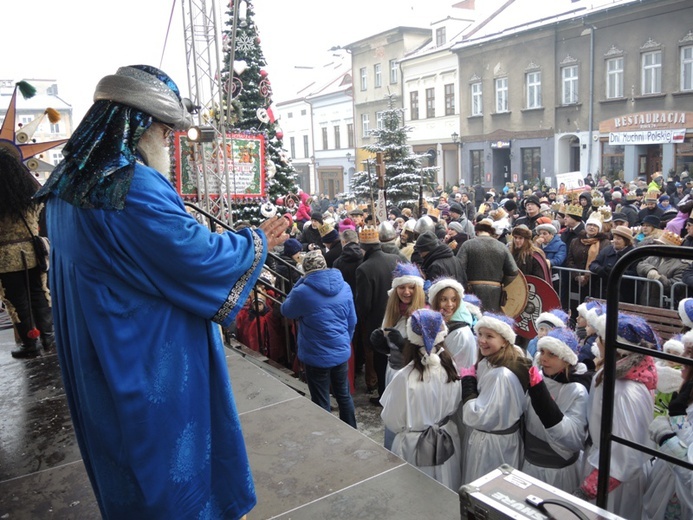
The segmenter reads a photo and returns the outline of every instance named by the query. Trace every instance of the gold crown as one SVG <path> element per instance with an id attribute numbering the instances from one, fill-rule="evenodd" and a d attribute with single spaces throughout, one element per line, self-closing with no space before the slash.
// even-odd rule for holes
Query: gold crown
<path id="1" fill-rule="evenodd" d="M 379 232 L 375 227 L 371 226 L 365 226 L 359 233 L 359 239 L 362 244 L 377 244 L 380 242 L 379 237 Z"/>
<path id="2" fill-rule="evenodd" d="M 627 193 L 625 197 L 627 201 L 633 201 L 637 200 L 637 195 L 635 191 L 636 190 L 632 190 Z"/>
<path id="3" fill-rule="evenodd" d="M 577 204 L 568 204 L 565 208 L 565 214 L 568 215 L 581 219 L 583 214 L 583 209 L 581 205 Z"/>
<path id="4" fill-rule="evenodd" d="M 598 208 L 598 210 L 601 215 L 603 223 L 604 222 L 611 222 L 612 220 L 612 213 L 611 209 L 607 206 L 602 206 Z"/>
<path id="5" fill-rule="evenodd" d="M 659 236 L 659 240 L 669 245 L 680 246 L 682 242 L 682 238 L 677 234 L 670 231 L 666 231 Z"/>
<path id="6" fill-rule="evenodd" d="M 427 213 L 430 217 L 434 217 L 437 219 L 441 218 L 440 217 L 440 210 L 439 210 L 435 208 L 429 208 L 427 212 Z"/>
<path id="7" fill-rule="evenodd" d="M 333 230 L 334 230 L 334 226 L 330 223 L 329 222 L 325 222 L 325 223 L 319 226 L 318 229 L 320 236 L 323 237 L 329 233 Z"/>
<path id="8" fill-rule="evenodd" d="M 604 197 L 600 195 L 601 196 L 595 197 L 593 197 L 592 200 L 591 205 L 594 207 L 599 208 L 605 205 L 605 201 Z"/>
<path id="9" fill-rule="evenodd" d="M 659 190 L 648 190 L 646 195 L 644 199 L 645 199 L 645 202 L 657 202 L 659 198 L 660 194 Z"/>
<path id="10" fill-rule="evenodd" d="M 565 206 L 559 202 L 556 202 L 551 204 L 551 210 L 557 213 L 565 213 Z"/>

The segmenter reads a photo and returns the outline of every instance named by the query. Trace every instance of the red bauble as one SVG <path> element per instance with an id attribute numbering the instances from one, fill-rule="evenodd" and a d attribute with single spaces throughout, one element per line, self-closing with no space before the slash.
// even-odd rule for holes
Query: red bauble
<path id="1" fill-rule="evenodd" d="M 256 37 L 256 43 L 259 43 L 257 44 L 261 43 L 261 41 L 260 37 Z"/>
<path id="2" fill-rule="evenodd" d="M 261 71 L 260 69 L 260 74 L 263 78 L 267 76 L 268 74 L 266 70 L 262 69 Z"/>
<path id="3" fill-rule="evenodd" d="M 282 131 L 277 131 L 276 134 L 275 134 L 277 138 L 282 139 L 284 135 Z"/>
<path id="4" fill-rule="evenodd" d="M 30 339 L 35 339 L 39 338 L 40 334 L 40 332 L 38 329 L 34 328 L 32 328 L 32 329 L 28 331 L 27 336 Z"/>
<path id="5" fill-rule="evenodd" d="M 275 202 L 276 204 L 276 205 L 280 206 L 284 204 L 284 198 L 282 197 L 278 197 Z"/>

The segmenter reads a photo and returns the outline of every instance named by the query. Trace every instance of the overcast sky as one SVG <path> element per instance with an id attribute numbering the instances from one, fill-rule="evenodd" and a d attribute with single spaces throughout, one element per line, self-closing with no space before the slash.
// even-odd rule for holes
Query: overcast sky
<path id="1" fill-rule="evenodd" d="M 3 22 L 2 39 L 5 44 L 0 62 L 0 79 L 57 79 L 62 99 L 73 106 L 75 121 L 79 121 L 90 105 L 94 87 L 101 77 L 115 72 L 119 66 L 142 63 L 159 66 L 174 78 L 184 92 L 188 93 L 183 25 L 182 0 L 119 0 L 115 2 L 100 0 L 36 0 L 26 1 L 0 0 L 0 18 Z M 453 2 L 449 0 L 352 0 L 348 2 L 333 2 L 325 0 L 254 0 L 255 21 L 260 33 L 261 43 L 274 89 L 274 100 L 292 95 L 298 86 L 291 83 L 290 69 L 296 65 L 311 65 L 320 60 L 318 56 L 333 46 L 346 44 L 398 25 L 412 25 L 427 27 L 433 13 L 431 5 L 449 6 Z M 226 2 L 217 2 L 217 6 L 225 11 Z M 167 44 L 166 37 L 172 12 L 172 21 Z"/>

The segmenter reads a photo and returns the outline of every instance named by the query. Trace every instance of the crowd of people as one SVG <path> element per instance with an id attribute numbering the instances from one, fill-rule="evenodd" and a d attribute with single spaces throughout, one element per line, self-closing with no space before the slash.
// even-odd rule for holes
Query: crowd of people
<path id="1" fill-rule="evenodd" d="M 655 243 L 683 246 L 690 230 L 693 242 L 691 183 L 686 172 L 675 181 L 664 184 L 661 174 L 654 174 L 652 184 L 601 181 L 578 192 L 528 190 L 515 194 L 511 185 L 498 194 L 490 190 L 480 203 L 463 188 L 427 204 L 421 216 L 412 208 L 390 208 L 387 221 L 378 222 L 365 205 L 338 207 L 332 214 L 313 207 L 301 233 L 294 221 L 286 222 L 294 236 L 276 251 L 291 260 L 302 277 L 293 289 L 287 276 L 288 299 L 277 312 L 296 319 L 298 362 L 306 364 L 305 374 L 313 401 L 324 408 L 330 373 L 337 370 L 340 376 L 332 383 L 341 418 L 353 426 L 353 403 L 344 400 L 345 377 L 364 377 L 372 405 L 382 407 L 385 447 L 455 491 L 505 462 L 569 493 L 594 501 L 597 489 L 605 343 L 605 307 L 596 299 L 604 297 L 605 284 L 593 281 L 607 279 L 617 260 L 635 246 Z M 618 350 L 613 434 L 687 459 L 686 447 L 693 441 L 693 372 L 683 365 Z M 608 509 L 627 518 L 686 518 L 693 514 L 693 491 L 690 474 L 618 444 L 613 444 Z M 577 288 L 579 301 L 562 300 L 562 307 L 542 312 L 532 323 L 538 334 L 530 342 L 518 336 L 513 318 L 503 314 L 505 287 L 521 273 L 544 279 L 560 293 L 563 281 Z M 682 293 L 677 299 L 683 333 L 664 342 L 642 317 L 621 313 L 618 320 L 618 341 L 693 358 L 693 332 L 683 334 L 693 322 L 693 301 Z M 693 269 L 687 260 L 649 257 L 625 272 L 642 281 L 622 280 L 620 300 L 657 306 L 661 300 L 655 290 L 638 290 L 637 284 L 657 280 L 667 295 L 675 282 L 690 280 Z M 318 287 L 325 271 L 333 271 L 332 294 L 342 294 L 338 302 L 307 293 L 303 286 Z M 335 352 L 316 363 L 315 356 L 324 350 L 325 333 L 334 337 Z M 355 315 L 350 355 L 344 333 L 352 330 L 351 308 Z M 315 390 L 314 364 L 319 364 L 321 390 Z M 334 330 L 331 320 L 338 320 L 341 327 Z"/>

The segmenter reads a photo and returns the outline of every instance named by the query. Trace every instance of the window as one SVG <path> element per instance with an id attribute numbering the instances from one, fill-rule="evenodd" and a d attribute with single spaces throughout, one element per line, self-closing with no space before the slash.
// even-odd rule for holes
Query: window
<path id="1" fill-rule="evenodd" d="M 471 183 L 472 186 L 479 185 L 483 185 L 485 167 L 484 163 L 484 159 L 483 150 L 470 150 L 470 161 Z"/>
<path id="2" fill-rule="evenodd" d="M 367 90 L 367 70 L 365 67 L 360 69 L 360 83 L 361 91 L 363 91 Z"/>
<path id="3" fill-rule="evenodd" d="M 370 127 L 369 114 L 362 114 L 361 117 L 362 129 L 362 133 L 363 137 L 365 137 L 369 136 L 370 132 Z"/>
<path id="4" fill-rule="evenodd" d="M 399 72 L 398 69 L 398 65 L 397 61 L 393 59 L 389 61 L 390 79 L 390 84 L 394 84 L 398 83 Z"/>
<path id="5" fill-rule="evenodd" d="M 328 131 L 327 127 L 322 127 L 321 130 L 322 144 L 322 148 L 323 150 L 327 150 L 329 149 L 328 136 Z"/>
<path id="6" fill-rule="evenodd" d="M 333 127 L 334 131 L 335 149 L 340 149 L 341 147 L 340 130 L 340 126 L 336 125 Z"/>
<path id="7" fill-rule="evenodd" d="M 445 102 L 445 115 L 455 115 L 455 99 L 454 84 L 447 84 L 444 86 Z"/>
<path id="8" fill-rule="evenodd" d="M 681 78 L 680 91 L 689 91 L 693 90 L 693 46 L 681 47 Z"/>
<path id="9" fill-rule="evenodd" d="M 303 138 L 303 149 L 304 147 L 303 157 L 307 158 L 310 156 L 309 149 L 309 142 L 308 135 L 304 135 Z"/>
<path id="10" fill-rule="evenodd" d="M 521 148 L 523 180 L 527 180 L 531 183 L 539 180 L 541 169 L 541 149 L 537 147 L 538 148 Z"/>
<path id="11" fill-rule="evenodd" d="M 471 85 L 471 116 L 479 116 L 483 114 L 482 82 L 476 82 Z"/>
<path id="12" fill-rule="evenodd" d="M 662 68 L 661 51 L 654 51 L 652 52 L 644 53 L 642 56 L 642 94 L 644 95 L 661 93 Z"/>
<path id="13" fill-rule="evenodd" d="M 537 71 L 535 72 L 530 72 L 526 74 L 526 94 L 527 92 L 526 108 L 530 109 L 542 107 L 541 71 Z"/>
<path id="14" fill-rule="evenodd" d="M 20 122 L 22 126 L 23 126 L 28 124 L 35 118 L 32 116 L 23 115 L 19 117 L 19 124 Z"/>
<path id="15" fill-rule="evenodd" d="M 292 112 L 288 112 L 287 114 L 287 118 L 289 119 L 293 118 L 293 114 Z"/>
<path id="16" fill-rule="evenodd" d="M 574 104 L 578 102 L 578 65 L 573 65 L 565 67 L 561 68 L 562 82 L 562 104 L 565 105 Z"/>
<path id="17" fill-rule="evenodd" d="M 607 99 L 622 98 L 624 95 L 624 74 L 623 65 L 624 61 L 622 57 L 607 59 L 606 66 L 606 95 Z"/>
<path id="18" fill-rule="evenodd" d="M 349 123 L 345 126 L 347 126 L 347 130 L 348 148 L 353 148 L 354 146 L 353 127 L 353 123 Z"/>
<path id="19" fill-rule="evenodd" d="M 497 78 L 495 81 L 496 103 L 496 113 L 508 112 L 508 78 L 506 77 L 504 78 Z"/>
<path id="20" fill-rule="evenodd" d="M 290 142 L 290 154 L 292 159 L 295 159 L 296 157 L 296 148 L 295 137 L 291 136 L 289 140 Z"/>
<path id="21" fill-rule="evenodd" d="M 376 112 L 376 129 L 380 130 L 384 128 L 383 123 L 383 112 Z"/>
<path id="22" fill-rule="evenodd" d="M 305 116 L 306 114 L 306 109 L 302 109 L 300 113 L 301 116 Z"/>
<path id="23" fill-rule="evenodd" d="M 436 29 L 436 46 L 438 47 L 443 46 L 446 42 L 446 31 L 445 27 L 441 27 L 441 28 Z"/>
<path id="24" fill-rule="evenodd" d="M 50 126 L 50 133 L 53 134 L 60 134 L 61 132 L 59 123 L 51 123 Z"/>
<path id="25" fill-rule="evenodd" d="M 379 63 L 374 65 L 374 87 L 379 89 L 382 85 L 382 76 L 381 63 L 380 65 Z"/>
<path id="26" fill-rule="evenodd" d="M 611 176 L 611 178 L 618 176 L 619 172 L 624 171 L 624 164 L 625 146 L 610 145 L 607 143 L 602 143 L 602 172 L 606 175 Z"/>
<path id="27" fill-rule="evenodd" d="M 410 94 L 410 111 L 412 120 L 419 120 L 419 100 L 418 91 L 411 91 Z"/>
<path id="28" fill-rule="evenodd" d="M 429 88 L 425 90 L 426 100 L 426 118 L 435 118 L 435 88 Z"/>
<path id="29" fill-rule="evenodd" d="M 62 160 L 63 159 L 62 152 L 58 151 L 53 151 L 51 154 L 51 162 L 54 166 L 59 164 Z"/>

